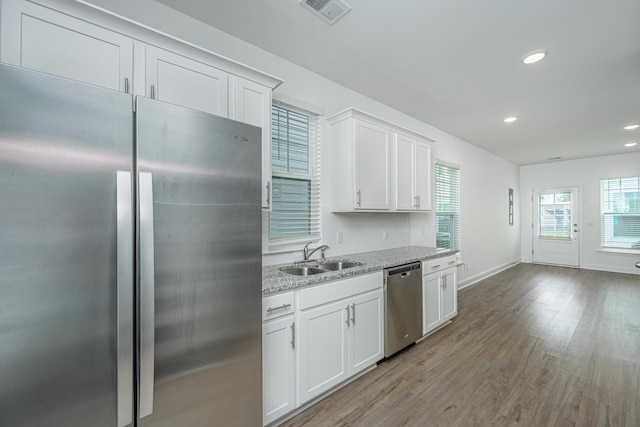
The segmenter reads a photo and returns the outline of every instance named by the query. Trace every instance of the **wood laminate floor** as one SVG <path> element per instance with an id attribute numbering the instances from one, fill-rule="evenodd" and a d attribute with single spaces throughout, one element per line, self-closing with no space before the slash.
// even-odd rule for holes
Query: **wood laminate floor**
<path id="1" fill-rule="evenodd" d="M 459 292 L 459 314 L 452 324 L 380 364 L 377 368 L 285 423 L 285 427 L 342 426 L 610 426 L 640 427 L 640 276 L 528 264 L 520 264 Z"/>

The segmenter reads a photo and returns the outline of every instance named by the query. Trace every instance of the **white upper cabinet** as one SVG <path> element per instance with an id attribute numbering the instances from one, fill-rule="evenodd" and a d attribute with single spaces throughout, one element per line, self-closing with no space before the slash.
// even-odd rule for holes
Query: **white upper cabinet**
<path id="1" fill-rule="evenodd" d="M 354 137 L 353 141 L 354 161 L 353 167 L 355 179 L 354 184 L 354 208 L 366 210 L 387 210 L 391 209 L 390 196 L 390 134 L 388 130 L 380 126 L 360 120 L 354 120 Z"/>
<path id="2" fill-rule="evenodd" d="M 133 82 L 133 40 L 123 35 L 35 4 L 22 1 L 10 1 L 5 0 L 2 4 L 0 60 L 3 62 L 54 75 L 115 90 L 130 92 Z"/>
<path id="3" fill-rule="evenodd" d="M 146 46 L 145 61 L 145 88 L 146 96 L 155 99 L 221 116 L 228 117 L 229 93 L 229 74 L 223 71 L 203 63 L 169 51 L 151 46 Z"/>
<path id="4" fill-rule="evenodd" d="M 395 196 L 395 209 L 399 211 L 431 211 L 431 144 L 426 142 L 397 132 L 395 138 Z"/>
<path id="5" fill-rule="evenodd" d="M 333 212 L 406 212 L 429 211 L 432 205 L 431 176 L 431 144 L 433 140 L 352 108 L 350 108 L 327 118 L 332 130 L 332 174 L 333 182 L 331 207 Z"/>
<path id="6" fill-rule="evenodd" d="M 231 79 L 232 95 L 229 99 L 229 104 L 230 118 L 262 128 L 262 206 L 263 210 L 271 210 L 271 174 L 272 170 L 271 163 L 271 116 L 272 90 L 268 87 L 243 78 L 233 76 Z"/>

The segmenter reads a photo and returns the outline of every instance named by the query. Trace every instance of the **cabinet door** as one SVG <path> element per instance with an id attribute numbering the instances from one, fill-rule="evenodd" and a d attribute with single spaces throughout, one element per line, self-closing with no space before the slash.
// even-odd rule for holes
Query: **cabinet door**
<path id="1" fill-rule="evenodd" d="M 432 208 L 431 160 L 431 145 L 417 140 L 415 147 L 415 192 L 418 202 L 418 211 L 430 211 Z"/>
<path id="2" fill-rule="evenodd" d="M 295 383 L 294 373 L 295 365 L 294 319 L 292 315 L 283 318 L 263 323 L 263 420 L 264 426 L 294 409 Z"/>
<path id="3" fill-rule="evenodd" d="M 218 69 L 205 64 L 168 51 L 151 46 L 147 46 L 145 56 L 145 77 L 146 81 L 145 90 L 146 96 L 159 100 L 221 116 L 228 117 L 228 74 Z"/>
<path id="4" fill-rule="evenodd" d="M 262 128 L 262 206 L 263 210 L 271 210 L 271 112 L 272 92 L 271 88 L 256 83 L 239 77 L 233 77 L 235 89 L 234 95 L 230 97 L 230 118 Z"/>
<path id="5" fill-rule="evenodd" d="M 354 151 L 355 183 L 354 205 L 355 209 L 374 209 L 387 210 L 391 208 L 389 192 L 389 172 L 390 134 L 386 128 L 355 119 Z"/>
<path id="6" fill-rule="evenodd" d="M 404 210 L 415 211 L 417 207 L 417 203 L 415 187 L 415 178 L 416 174 L 415 165 L 415 140 L 407 137 L 401 134 L 396 134 L 395 143 L 396 165 L 396 210 Z"/>
<path id="7" fill-rule="evenodd" d="M 353 375 L 366 368 L 374 364 L 383 358 L 383 349 L 384 345 L 383 330 L 383 290 L 381 289 L 361 295 L 351 299 L 350 303 L 349 354 L 349 374 Z"/>
<path id="8" fill-rule="evenodd" d="M 2 11 L 0 60 L 7 63 L 58 76 L 119 91 L 131 91 L 133 68 L 133 40 L 120 34 L 35 4 L 26 2 L 7 2 L 2 3 Z"/>
<path id="9" fill-rule="evenodd" d="M 440 273 L 436 273 L 423 276 L 423 334 L 425 334 L 432 330 L 441 324 L 443 320 L 441 300 L 442 296 L 441 276 Z"/>
<path id="10" fill-rule="evenodd" d="M 301 312 L 299 317 L 300 335 L 300 404 L 304 403 L 328 390 L 348 378 L 347 353 L 347 300 L 342 300 L 337 302 L 324 305 Z"/>
<path id="11" fill-rule="evenodd" d="M 442 272 L 442 279 L 443 283 L 442 285 L 443 291 L 442 298 L 443 320 L 447 320 L 457 315 L 457 268 L 451 268 Z"/>

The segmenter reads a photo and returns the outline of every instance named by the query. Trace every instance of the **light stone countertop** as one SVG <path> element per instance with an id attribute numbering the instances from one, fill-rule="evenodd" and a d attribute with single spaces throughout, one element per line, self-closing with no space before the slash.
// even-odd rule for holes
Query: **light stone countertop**
<path id="1" fill-rule="evenodd" d="M 448 251 L 439 251 L 431 247 L 408 246 L 398 248 L 350 254 L 338 257 L 326 258 L 325 262 L 338 261 L 351 261 L 364 264 L 362 265 L 346 269 L 306 276 L 297 276 L 280 271 L 279 269 L 289 267 L 311 265 L 317 265 L 320 260 L 312 260 L 305 262 L 291 263 L 267 266 L 263 267 L 262 294 L 266 295 L 328 281 L 380 270 L 386 268 L 418 261 L 445 256 L 458 253 L 458 250 Z"/>

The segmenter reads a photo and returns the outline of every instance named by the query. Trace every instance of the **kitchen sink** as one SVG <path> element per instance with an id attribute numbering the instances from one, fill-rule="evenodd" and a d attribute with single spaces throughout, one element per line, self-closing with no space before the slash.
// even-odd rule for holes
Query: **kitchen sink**
<path id="1" fill-rule="evenodd" d="M 334 271 L 337 270 L 341 270 L 358 266 L 362 265 L 362 263 L 346 261 L 336 261 L 334 262 L 326 262 L 318 265 L 317 268 Z"/>
<path id="2" fill-rule="evenodd" d="M 290 274 L 300 276 L 306 276 L 313 275 L 350 268 L 362 265 L 363 263 L 347 261 L 329 261 L 317 265 L 297 266 L 281 268 L 280 271 Z"/>
<path id="3" fill-rule="evenodd" d="M 314 267 L 304 266 L 294 267 L 283 268 L 279 270 L 289 274 L 300 276 L 306 276 L 318 274 L 325 273 L 329 270 Z"/>

